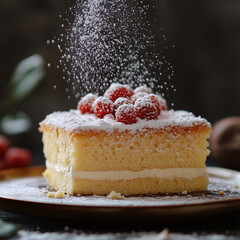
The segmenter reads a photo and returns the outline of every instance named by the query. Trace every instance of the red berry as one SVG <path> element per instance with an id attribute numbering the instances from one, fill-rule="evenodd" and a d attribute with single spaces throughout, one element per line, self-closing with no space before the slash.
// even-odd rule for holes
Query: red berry
<path id="1" fill-rule="evenodd" d="M 124 85 L 117 83 L 113 83 L 106 91 L 104 95 L 104 97 L 108 98 L 113 102 L 115 102 L 118 98 L 122 97 L 130 99 L 133 94 L 134 94 L 133 91 L 130 86 L 126 85 Z"/>
<path id="2" fill-rule="evenodd" d="M 29 166 L 31 161 L 31 153 L 26 149 L 21 148 L 17 148 L 13 147 L 8 150 L 5 156 L 4 160 L 6 168 L 24 167 Z"/>
<path id="3" fill-rule="evenodd" d="M 103 118 L 104 116 L 108 114 L 112 114 L 114 111 L 113 102 L 107 98 L 105 97 L 99 97 L 94 101 L 93 106 L 94 114 L 99 118 Z"/>
<path id="4" fill-rule="evenodd" d="M 134 94 L 131 98 L 131 99 L 134 104 L 137 99 L 145 96 L 149 94 L 145 92 L 138 92 Z"/>
<path id="5" fill-rule="evenodd" d="M 117 122 L 121 122 L 125 124 L 132 124 L 137 122 L 136 113 L 135 115 L 134 105 L 132 104 L 123 104 L 117 109 L 116 114 L 116 120 Z"/>
<path id="6" fill-rule="evenodd" d="M 159 118 L 158 117 L 158 110 L 156 106 L 152 101 L 151 99 L 145 97 L 148 97 L 146 96 L 138 99 L 137 99 L 134 105 L 136 116 L 142 119 L 150 120 Z"/>
<path id="7" fill-rule="evenodd" d="M 161 110 L 168 110 L 168 108 L 166 100 L 160 95 L 155 95 L 158 99 L 160 103 L 161 107 Z"/>
<path id="8" fill-rule="evenodd" d="M 129 99 L 121 97 L 117 99 L 114 103 L 114 108 L 115 110 L 119 107 L 124 104 L 132 104 L 132 103 Z"/>
<path id="9" fill-rule="evenodd" d="M 11 144 L 10 144 L 9 140 L 5 137 L 1 135 L 0 136 L 0 158 L 4 157 L 4 156 L 10 147 Z"/>
<path id="10" fill-rule="evenodd" d="M 141 86 L 137 87 L 134 91 L 134 94 L 141 92 L 146 92 L 144 93 L 151 94 L 152 92 L 153 91 L 149 88 L 145 86 Z"/>
<path id="11" fill-rule="evenodd" d="M 158 95 L 152 94 L 147 95 L 145 97 L 146 99 L 150 99 L 157 109 L 158 115 L 160 115 L 161 111 L 161 105 L 159 100 L 157 96 Z"/>
<path id="12" fill-rule="evenodd" d="M 93 110 L 92 105 L 95 100 L 96 100 L 97 96 L 91 93 L 90 93 L 86 95 L 80 100 L 80 102 L 78 104 L 78 108 L 81 112 L 82 114 L 89 113 L 93 113 Z"/>

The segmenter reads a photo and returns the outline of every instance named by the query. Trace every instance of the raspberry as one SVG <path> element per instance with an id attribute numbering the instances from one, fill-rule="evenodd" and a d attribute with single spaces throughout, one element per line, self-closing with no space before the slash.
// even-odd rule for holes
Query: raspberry
<path id="1" fill-rule="evenodd" d="M 113 102 L 115 102 L 118 98 L 122 97 L 130 99 L 133 94 L 134 94 L 133 91 L 130 86 L 126 85 L 124 85 L 117 83 L 113 83 L 106 91 L 104 95 L 104 97 L 108 98 Z"/>
<path id="2" fill-rule="evenodd" d="M 13 147 L 8 150 L 5 156 L 4 160 L 6 168 L 24 167 L 29 166 L 31 161 L 31 153 L 26 149 L 21 148 L 17 148 Z"/>
<path id="3" fill-rule="evenodd" d="M 93 110 L 92 105 L 95 100 L 96 100 L 97 96 L 91 93 L 90 93 L 86 95 L 80 100 L 80 102 L 78 104 L 78 108 L 81 112 L 82 114 L 89 113 L 93 113 Z"/>
<path id="4" fill-rule="evenodd" d="M 159 118 L 158 117 L 158 110 L 156 106 L 156 103 L 155 105 L 149 97 L 148 99 L 146 95 L 145 97 L 144 97 L 137 99 L 134 105 L 136 116 L 142 119 L 150 120 Z"/>
<path id="5" fill-rule="evenodd" d="M 141 86 L 137 87 L 134 91 L 134 94 L 141 92 L 148 93 L 146 94 L 151 94 L 152 92 L 153 91 L 149 88 L 145 86 Z"/>
<path id="6" fill-rule="evenodd" d="M 133 104 L 124 104 L 119 107 L 118 108 L 116 112 L 116 120 L 117 122 L 121 122 L 125 124 L 132 124 L 137 122 L 136 116 Z"/>
<path id="7" fill-rule="evenodd" d="M 104 116 L 108 114 L 112 114 L 114 111 L 113 102 L 107 98 L 105 97 L 99 97 L 94 101 L 93 106 L 94 114 L 99 118 L 103 118 Z"/>
<path id="8" fill-rule="evenodd" d="M 147 95 L 143 98 L 150 99 L 151 100 L 154 105 L 155 105 L 157 109 L 158 115 L 160 115 L 161 111 L 161 105 L 159 100 L 157 96 L 158 95 L 152 94 L 148 94 L 150 95 Z"/>
<path id="9" fill-rule="evenodd" d="M 161 107 L 161 110 L 168 110 L 168 108 L 166 100 L 160 95 L 155 95 L 158 99 L 160 103 Z"/>
<path id="10" fill-rule="evenodd" d="M 145 96 L 149 94 L 145 92 L 138 92 L 134 94 L 131 98 L 131 99 L 134 104 L 137 99 Z"/>
<path id="11" fill-rule="evenodd" d="M 11 144 L 10 143 L 8 139 L 1 135 L 0 136 L 0 158 L 4 157 L 4 156 L 10 147 Z"/>
<path id="12" fill-rule="evenodd" d="M 119 107 L 124 104 L 132 104 L 132 103 L 129 99 L 121 97 L 117 99 L 114 103 L 114 108 L 115 110 Z"/>

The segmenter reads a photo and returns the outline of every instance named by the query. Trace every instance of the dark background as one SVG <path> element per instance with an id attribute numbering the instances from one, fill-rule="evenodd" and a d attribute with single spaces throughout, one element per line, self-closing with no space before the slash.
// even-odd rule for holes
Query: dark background
<path id="1" fill-rule="evenodd" d="M 159 51 L 163 51 L 162 36 L 166 35 L 167 40 L 164 44 L 164 54 L 167 60 L 173 66 L 175 73 L 171 81 L 176 88 L 176 92 L 169 92 L 168 101 L 174 103 L 174 108 L 191 111 L 206 118 L 212 123 L 229 116 L 240 116 L 240 1 L 234 0 L 149 0 L 150 7 L 154 4 L 157 8 L 150 8 L 149 18 L 155 21 L 154 33 L 159 41 L 157 45 Z M 0 100 L 4 93 L 4 88 L 8 82 L 16 64 L 24 58 L 36 53 L 41 54 L 47 63 L 51 63 L 51 68 L 47 68 L 47 75 L 44 81 L 34 94 L 18 108 L 30 115 L 34 122 L 32 131 L 16 139 L 11 137 L 14 145 L 29 147 L 37 157 L 39 163 L 45 163 L 42 154 L 41 135 L 38 131 L 38 123 L 48 114 L 54 111 L 65 110 L 76 107 L 77 101 L 74 97 L 68 98 L 69 93 L 65 90 L 67 86 L 61 76 L 61 69 L 57 69 L 59 58 L 59 53 L 56 45 L 47 45 L 46 41 L 58 36 L 60 32 L 62 20 L 58 17 L 60 13 L 64 17 L 65 12 L 74 1 L 58 0 L 0 0 L 0 63 L 1 69 L 0 84 Z M 167 80 L 165 76 L 159 80 L 159 84 Z"/>

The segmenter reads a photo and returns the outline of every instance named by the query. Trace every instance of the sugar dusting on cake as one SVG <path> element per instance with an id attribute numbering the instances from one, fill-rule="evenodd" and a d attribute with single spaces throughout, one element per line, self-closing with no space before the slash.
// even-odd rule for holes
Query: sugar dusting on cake
<path id="1" fill-rule="evenodd" d="M 138 119 L 137 123 L 129 125 L 123 123 L 117 122 L 112 117 L 107 115 L 102 119 L 98 118 L 93 114 L 82 114 L 77 110 L 72 110 L 65 112 L 55 112 L 47 116 L 45 120 L 39 124 L 42 125 L 46 125 L 53 128 L 59 128 L 63 129 L 67 131 L 72 131 L 76 132 L 84 130 L 91 130 L 111 132 L 115 130 L 122 131 L 129 130 L 132 132 L 134 132 L 146 129 L 159 129 L 169 127 L 177 126 L 190 127 L 200 125 L 205 125 L 210 127 L 210 123 L 208 123 L 206 119 L 200 117 L 195 117 L 192 113 L 184 111 L 172 111 L 174 110 L 167 111 L 163 111 L 157 120 L 146 120 Z"/>
<path id="2" fill-rule="evenodd" d="M 163 111 L 157 120 L 146 120 L 138 119 L 137 123 L 129 125 L 123 123 L 117 122 L 110 116 L 106 115 L 106 117 L 102 119 L 98 118 L 93 114 L 82 114 L 77 110 L 71 110 L 68 112 L 55 112 L 47 116 L 45 120 L 40 123 L 54 128 L 60 128 L 64 129 L 68 131 L 89 130 L 95 130 L 111 132 L 117 129 L 117 130 L 122 131 L 129 130 L 133 132 L 146 129 L 159 129 L 164 128 L 168 126 L 170 127 L 177 126 L 190 127 L 200 125 L 206 125 L 210 127 L 210 123 L 208 123 L 206 119 L 199 117 L 195 117 L 192 113 L 184 111 L 172 111 L 174 110 L 167 111 Z"/>

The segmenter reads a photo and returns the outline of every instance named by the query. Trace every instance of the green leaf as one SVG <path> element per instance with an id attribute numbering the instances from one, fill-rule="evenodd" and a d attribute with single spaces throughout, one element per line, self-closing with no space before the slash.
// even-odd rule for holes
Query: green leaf
<path id="1" fill-rule="evenodd" d="M 10 103 L 13 104 L 17 102 L 19 102 L 23 100 L 32 93 L 43 79 L 45 75 L 45 63 L 43 58 L 39 55 L 35 54 L 21 61 L 17 66 L 12 76 L 9 87 L 9 93 L 8 98 Z"/>
<path id="2" fill-rule="evenodd" d="M 18 230 L 20 229 L 20 226 L 19 225 L 5 222 L 0 219 L 0 239 L 4 239 L 12 237 L 16 235 Z"/>
<path id="3" fill-rule="evenodd" d="M 8 135 L 12 135 L 21 134 L 27 132 L 31 129 L 32 125 L 32 121 L 31 120 L 25 113 L 21 112 L 17 112 L 17 113 L 5 115 L 0 122 L 0 129 L 3 134 Z"/>

